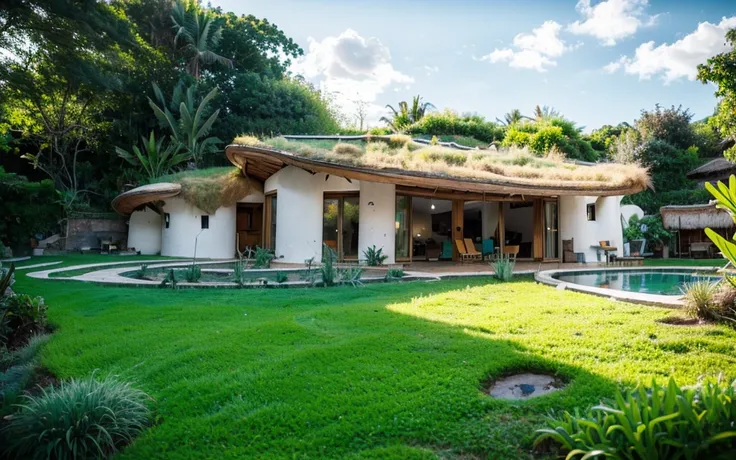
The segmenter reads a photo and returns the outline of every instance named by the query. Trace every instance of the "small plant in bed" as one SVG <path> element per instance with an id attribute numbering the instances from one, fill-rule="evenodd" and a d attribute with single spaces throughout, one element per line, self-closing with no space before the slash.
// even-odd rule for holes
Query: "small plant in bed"
<path id="1" fill-rule="evenodd" d="M 133 278 L 143 280 L 148 279 L 148 265 L 146 264 L 142 264 L 138 269 L 131 273 Z"/>
<path id="2" fill-rule="evenodd" d="M 185 271 L 185 278 L 187 282 L 194 283 L 198 282 L 201 278 L 201 269 L 199 265 L 191 264 Z"/>
<path id="3" fill-rule="evenodd" d="M 490 263 L 494 270 L 496 278 L 502 281 L 510 281 L 513 276 L 513 271 L 515 264 L 515 260 L 513 260 L 508 256 L 503 256 Z"/>
<path id="4" fill-rule="evenodd" d="M 404 277 L 405 274 L 403 270 L 398 268 L 389 268 L 385 276 L 385 280 L 388 281 L 392 281 L 399 280 Z"/>
<path id="5" fill-rule="evenodd" d="M 150 412 L 148 406 L 149 396 L 112 376 L 99 381 L 93 377 L 62 382 L 59 387 L 46 388 L 38 395 L 24 396 L 25 401 L 18 412 L 6 418 L 8 423 L 4 430 L 6 454 L 14 458 L 62 458 L 66 459 L 109 458 L 121 447 L 131 442 L 146 426 Z"/>
<path id="6" fill-rule="evenodd" d="M 254 254 L 254 268 L 269 268 L 274 256 L 270 250 L 266 248 L 257 247 Z"/>
<path id="7" fill-rule="evenodd" d="M 725 458 L 736 449 L 736 431 L 733 426 L 736 415 L 736 391 L 734 385 L 720 380 L 707 380 L 693 388 L 680 388 L 672 378 L 666 386 L 662 387 L 653 382 L 650 388 L 638 387 L 631 392 L 617 393 L 613 401 L 607 401 L 583 411 L 565 412 L 558 416 L 552 416 L 547 419 L 548 428 L 540 429 L 534 444 L 537 449 L 548 446 L 550 442 L 560 447 L 567 454 L 566 459 L 599 458 L 656 459 L 681 458 L 685 459 L 706 458 Z"/>
<path id="8" fill-rule="evenodd" d="M 159 286 L 162 287 L 169 287 L 176 290 L 178 281 L 176 274 L 176 272 L 173 268 L 168 270 L 165 277 L 161 282 Z"/>
<path id="9" fill-rule="evenodd" d="M 289 280 L 287 273 L 283 272 L 276 272 L 275 277 L 277 279 L 275 279 L 277 283 L 281 284 Z"/>
<path id="10" fill-rule="evenodd" d="M 383 248 L 377 249 L 375 245 L 367 248 L 363 253 L 367 266 L 381 266 L 389 256 L 382 253 Z"/>

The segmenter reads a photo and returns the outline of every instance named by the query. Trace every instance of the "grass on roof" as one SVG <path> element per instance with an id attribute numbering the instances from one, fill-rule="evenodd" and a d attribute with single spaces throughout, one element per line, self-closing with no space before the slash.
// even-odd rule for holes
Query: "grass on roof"
<path id="1" fill-rule="evenodd" d="M 539 185 L 559 186 L 561 182 L 581 188 L 630 187 L 646 188 L 650 186 L 650 179 L 646 169 L 636 165 L 610 163 L 587 166 L 567 162 L 559 155 L 539 157 L 524 149 L 515 148 L 498 150 L 480 149 L 466 151 L 435 145 L 426 145 L 413 142 L 409 136 L 395 134 L 389 142 L 380 140 L 344 142 L 322 140 L 288 140 L 282 137 L 259 140 L 253 137 L 244 136 L 235 139 L 234 144 L 259 146 L 277 149 L 306 158 L 344 165 L 381 169 L 397 169 L 442 176 L 480 180 L 494 180 L 513 179 L 517 182 Z"/>
<path id="2" fill-rule="evenodd" d="M 500 284 L 488 278 L 370 285 L 358 288 L 259 290 L 173 290 L 113 287 L 17 276 L 16 291 L 44 297 L 56 332 L 41 354 L 42 363 L 60 378 L 118 375 L 150 394 L 157 421 L 117 457 L 121 459 L 212 458 L 530 458 L 534 430 L 543 426 L 543 417 L 551 410 L 573 410 L 611 396 L 616 386 L 665 381 L 673 375 L 681 385 L 695 384 L 701 374 L 736 376 L 736 331 L 725 326 L 670 326 L 656 321 L 674 314 L 673 310 L 623 303 L 535 284 L 531 277 Z M 519 403 L 495 400 L 483 394 L 485 379 L 528 367 L 547 369 L 570 381 L 563 391 Z"/>
<path id="3" fill-rule="evenodd" d="M 213 215 L 219 207 L 225 207 L 233 205 L 239 200 L 247 196 L 251 189 L 250 181 L 243 176 L 239 168 L 231 167 L 217 167 L 205 169 L 188 170 L 160 177 L 154 180 L 153 183 L 169 182 L 181 184 L 182 188 L 181 197 L 191 204 Z"/>

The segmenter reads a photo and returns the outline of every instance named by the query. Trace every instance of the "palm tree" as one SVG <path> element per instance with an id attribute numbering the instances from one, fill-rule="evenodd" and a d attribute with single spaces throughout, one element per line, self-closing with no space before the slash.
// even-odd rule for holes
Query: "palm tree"
<path id="1" fill-rule="evenodd" d="M 168 128 L 171 132 L 172 140 L 182 145 L 185 150 L 190 154 L 198 165 L 206 153 L 216 150 L 214 145 L 223 141 L 215 137 L 206 137 L 219 114 L 219 108 L 206 119 L 209 104 L 217 94 L 218 89 L 214 88 L 199 102 L 195 101 L 196 84 L 184 89 L 184 83 L 180 80 L 174 90 L 170 107 L 167 103 L 160 88 L 154 82 L 153 89 L 159 104 L 148 98 L 149 103 L 161 125 Z M 179 120 L 173 115 L 178 112 Z"/>
<path id="2" fill-rule="evenodd" d="M 117 147 L 115 149 L 118 155 L 130 164 L 141 168 L 148 175 L 149 179 L 155 179 L 171 172 L 179 165 L 191 159 L 189 152 L 181 152 L 182 146 L 179 142 L 172 142 L 164 145 L 165 138 L 160 138 L 157 142 L 154 133 L 152 130 L 148 139 L 142 136 L 142 150 L 134 145 L 132 154 L 124 149 Z"/>
<path id="3" fill-rule="evenodd" d="M 431 102 L 424 102 L 422 96 L 418 95 L 413 97 L 411 107 L 405 100 L 398 103 L 399 111 L 389 104 L 385 106 L 392 111 L 391 118 L 385 117 L 381 117 L 380 121 L 387 123 L 394 131 L 400 131 L 412 124 L 417 122 L 423 118 L 427 112 L 436 108 Z"/>
<path id="4" fill-rule="evenodd" d="M 174 40 L 177 45 L 180 39 L 186 43 L 183 48 L 190 57 L 186 70 L 198 80 L 200 76 L 201 65 L 216 63 L 232 67 L 232 61 L 223 56 L 217 54 L 213 51 L 217 46 L 222 37 L 222 27 L 215 24 L 216 18 L 207 10 L 200 7 L 196 0 L 178 0 L 173 7 L 171 17 L 173 24 L 173 28 L 176 33 Z"/>
<path id="5" fill-rule="evenodd" d="M 534 112 L 534 118 L 537 122 L 554 118 L 558 118 L 561 117 L 561 113 L 552 107 L 550 106 L 542 106 L 536 105 Z"/>
<path id="6" fill-rule="evenodd" d="M 506 126 L 511 126 L 520 123 L 523 119 L 530 120 L 532 119 L 527 116 L 523 115 L 519 109 L 513 109 L 512 111 L 504 115 L 504 119 L 495 118 L 499 123 Z"/>

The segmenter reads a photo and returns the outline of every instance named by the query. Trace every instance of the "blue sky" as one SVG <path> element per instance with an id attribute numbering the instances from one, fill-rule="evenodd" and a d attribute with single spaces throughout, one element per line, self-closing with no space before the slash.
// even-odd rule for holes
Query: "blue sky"
<path id="1" fill-rule="evenodd" d="M 696 64 L 725 49 L 723 36 L 728 28 L 736 27 L 736 1 L 623 0 L 539 1 L 526 0 L 508 1 L 323 0 L 319 1 L 273 0 L 263 1 L 217 0 L 212 3 L 239 14 L 252 14 L 272 21 L 304 48 L 306 55 L 292 66 L 293 72 L 302 74 L 321 88 L 333 92 L 346 113 L 352 115 L 358 102 L 368 107 L 372 126 L 385 111 L 383 107 L 419 94 L 439 108 L 478 113 L 492 120 L 515 108 L 530 114 L 536 104 L 551 106 L 589 130 L 623 121 L 633 122 L 642 109 L 652 108 L 656 103 L 689 107 L 697 120 L 711 114 L 716 103 L 712 87 L 693 80 Z"/>

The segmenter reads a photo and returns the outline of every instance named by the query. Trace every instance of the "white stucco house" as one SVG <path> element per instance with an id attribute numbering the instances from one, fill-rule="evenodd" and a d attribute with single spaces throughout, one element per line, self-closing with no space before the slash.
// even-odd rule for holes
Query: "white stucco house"
<path id="1" fill-rule="evenodd" d="M 571 239 L 576 253 L 582 253 L 587 262 L 598 261 L 600 241 L 608 241 L 622 255 L 621 199 L 648 186 L 647 173 L 633 166 L 580 164 L 516 166 L 500 172 L 483 164 L 493 164 L 493 153 L 464 151 L 447 155 L 467 155 L 467 163 L 475 168 L 451 166 L 435 173 L 436 166 L 387 167 L 367 160 L 344 160 L 349 155 L 369 155 L 357 148 L 345 153 L 316 154 L 296 144 L 303 138 L 298 135 L 277 145 L 236 143 L 227 147 L 226 156 L 254 186 L 234 203 L 206 213 L 182 197 L 179 184 L 156 184 L 137 188 L 117 196 L 112 206 L 120 213 L 129 216 L 129 246 L 143 253 L 191 257 L 197 240 L 197 257 L 231 258 L 237 247 L 258 246 L 271 248 L 278 262 L 301 263 L 310 258 L 321 260 L 323 244 L 333 248 L 341 261 L 360 260 L 368 247 L 382 248 L 390 263 L 459 258 L 454 241 L 469 238 L 480 248 L 514 248 L 519 259 L 561 262 L 563 241 Z M 418 146 L 395 154 L 433 160 L 447 153 L 434 147 Z M 533 177 L 541 167 L 558 168 L 558 173 Z M 478 171 L 482 167 L 494 172 Z"/>

